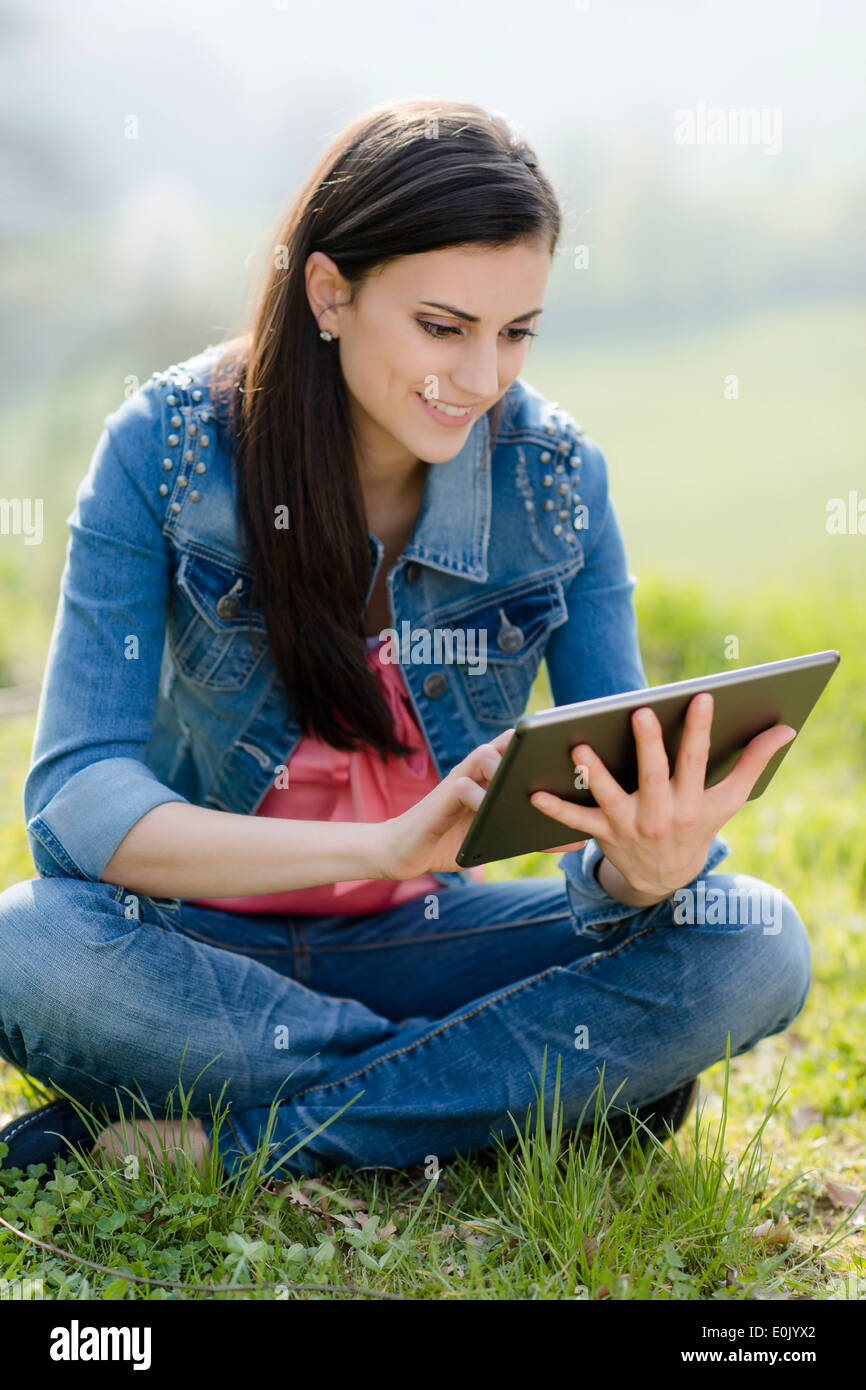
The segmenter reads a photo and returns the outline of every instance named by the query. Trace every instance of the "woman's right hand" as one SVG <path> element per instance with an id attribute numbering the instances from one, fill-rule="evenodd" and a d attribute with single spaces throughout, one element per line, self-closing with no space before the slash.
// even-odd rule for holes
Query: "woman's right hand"
<path id="1" fill-rule="evenodd" d="M 380 823 L 375 854 L 378 871 L 374 876 L 392 880 L 405 880 L 430 872 L 455 872 L 461 869 L 455 857 L 514 732 L 510 727 L 490 742 L 478 746 L 464 759 L 426 796 L 403 814 Z"/>

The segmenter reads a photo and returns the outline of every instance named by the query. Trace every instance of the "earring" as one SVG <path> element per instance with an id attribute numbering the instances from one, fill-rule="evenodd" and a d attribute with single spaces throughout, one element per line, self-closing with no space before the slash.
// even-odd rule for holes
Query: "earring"
<path id="1" fill-rule="evenodd" d="M 319 335 L 322 340 L 329 342 L 333 340 L 333 334 L 329 330 L 325 329 L 321 330 Z"/>

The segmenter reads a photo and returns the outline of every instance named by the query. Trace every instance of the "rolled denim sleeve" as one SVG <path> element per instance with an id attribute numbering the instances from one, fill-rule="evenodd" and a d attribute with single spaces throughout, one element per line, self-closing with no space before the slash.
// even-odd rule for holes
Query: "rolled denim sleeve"
<path id="1" fill-rule="evenodd" d="M 171 557 L 158 506 L 157 470 L 160 464 L 161 400 L 150 383 L 106 418 L 88 470 L 78 487 L 75 508 L 66 519 L 70 531 L 58 605 L 49 646 L 24 797 L 26 830 L 35 866 L 42 876 L 68 876 L 97 880 L 133 823 L 161 802 L 189 800 L 160 781 L 146 764 L 145 751 L 152 734 L 166 629 L 166 609 L 171 578 Z"/>
<path id="2" fill-rule="evenodd" d="M 553 631 L 545 655 L 554 705 L 558 706 L 630 690 L 646 689 L 647 681 L 641 658 L 633 593 L 638 580 L 628 569 L 622 532 L 609 491 L 606 460 L 597 443 L 586 436 L 582 440 L 581 495 L 587 514 L 582 534 L 584 562 L 566 588 L 567 621 Z M 558 861 L 565 874 L 572 905 L 586 925 L 616 921 L 641 909 L 621 903 L 606 892 L 595 873 L 603 854 L 594 838 L 581 850 L 566 851 Z M 703 873 L 709 871 L 731 852 L 726 842 L 716 834 L 709 847 Z"/>

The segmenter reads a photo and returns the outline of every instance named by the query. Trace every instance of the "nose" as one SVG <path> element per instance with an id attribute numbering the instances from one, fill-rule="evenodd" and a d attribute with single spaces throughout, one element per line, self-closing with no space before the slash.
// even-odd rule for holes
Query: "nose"
<path id="1" fill-rule="evenodd" d="M 499 394 L 499 373 L 498 348 L 496 343 L 475 342 L 471 344 L 467 343 L 465 349 L 458 362 L 454 364 L 451 375 L 455 386 L 459 391 L 480 400 Z"/>

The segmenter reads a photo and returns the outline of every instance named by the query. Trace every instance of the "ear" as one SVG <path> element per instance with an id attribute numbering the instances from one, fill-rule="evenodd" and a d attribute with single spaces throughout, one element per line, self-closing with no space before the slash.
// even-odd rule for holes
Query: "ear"
<path id="1" fill-rule="evenodd" d="M 328 329 L 335 337 L 339 337 L 339 307 L 349 299 L 349 286 L 333 260 L 322 251 L 314 251 L 308 256 L 305 266 L 305 282 L 308 301 L 319 330 Z"/>

